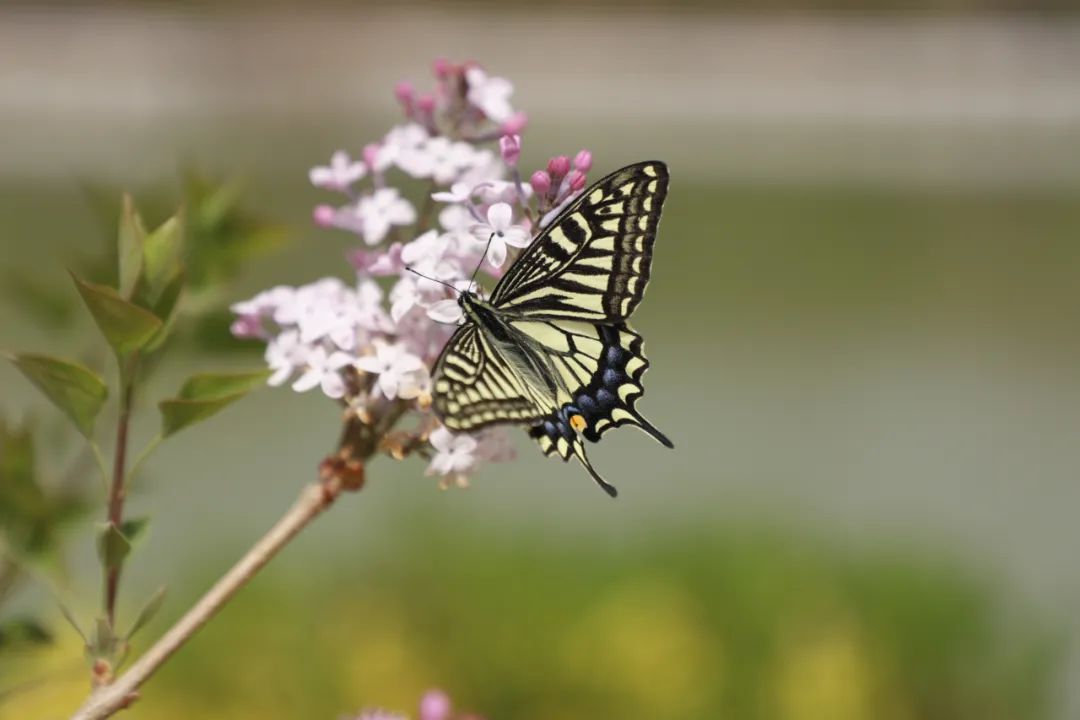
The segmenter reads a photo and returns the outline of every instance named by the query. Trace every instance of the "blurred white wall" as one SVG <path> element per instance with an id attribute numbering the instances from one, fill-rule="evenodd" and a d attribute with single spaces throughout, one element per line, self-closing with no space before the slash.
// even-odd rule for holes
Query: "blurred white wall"
<path id="1" fill-rule="evenodd" d="M 395 112 L 389 86 L 397 78 L 426 82 L 430 57 L 476 58 L 517 83 L 520 105 L 530 108 L 537 129 L 569 125 L 601 151 L 635 147 L 677 163 L 683 173 L 731 177 L 968 184 L 1080 185 L 1080 19 L 844 17 L 761 19 L 674 13 L 581 14 L 464 12 L 435 5 L 428 9 L 343 11 L 339 14 L 228 14 L 122 8 L 68 10 L 0 9 L 0 174 L 18 177 L 105 173 L 129 180 L 134 172 L 151 178 L 174 168 L 178 148 L 257 165 L 294 161 L 289 148 L 304 145 L 338 127 L 376 126 Z M 245 127 L 256 120 L 264 130 L 258 139 L 245 136 Z"/>

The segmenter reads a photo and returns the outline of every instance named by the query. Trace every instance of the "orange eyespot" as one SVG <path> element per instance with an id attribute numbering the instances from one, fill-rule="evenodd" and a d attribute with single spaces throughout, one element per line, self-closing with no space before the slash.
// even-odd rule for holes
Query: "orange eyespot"
<path id="1" fill-rule="evenodd" d="M 582 415 L 576 414 L 570 416 L 569 423 L 573 430 L 580 433 L 587 427 L 587 423 L 585 419 Z"/>

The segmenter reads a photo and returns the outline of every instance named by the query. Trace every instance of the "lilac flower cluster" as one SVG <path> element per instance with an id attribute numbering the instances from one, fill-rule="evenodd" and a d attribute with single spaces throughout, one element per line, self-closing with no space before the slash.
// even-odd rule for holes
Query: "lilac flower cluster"
<path id="1" fill-rule="evenodd" d="M 470 278 L 477 267 L 491 278 L 499 278 L 514 254 L 528 245 L 533 234 L 584 188 L 593 157 L 585 150 L 573 157 L 557 156 L 524 180 L 518 166 L 527 116 L 512 106 L 513 85 L 473 63 L 457 64 L 438 59 L 434 64 L 435 90 L 424 94 L 403 81 L 394 88 L 405 118 L 378 141 L 364 146 L 357 158 L 342 149 L 332 154 L 328 164 L 310 170 L 311 184 L 340 196 L 339 203 L 318 205 L 312 213 L 316 226 L 349 232 L 362 243 L 347 255 L 357 277 L 353 284 L 329 277 L 299 287 L 277 286 L 231 307 L 236 316 L 233 335 L 265 341 L 270 385 L 290 384 L 299 393 L 319 387 L 326 396 L 340 400 L 354 416 L 371 424 L 386 416 L 401 417 L 403 408 L 420 416 L 417 428 L 386 448 L 399 459 L 413 451 L 430 459 L 428 474 L 439 476 L 441 486 L 462 485 L 484 463 L 513 458 L 511 443 L 503 430 L 493 429 L 469 435 L 451 435 L 431 412 L 431 367 L 462 316 L 455 294 L 473 287 Z"/>
<path id="2" fill-rule="evenodd" d="M 480 716 L 472 714 L 454 714 L 451 698 L 441 690 L 429 690 L 421 699 L 417 720 L 484 720 Z M 409 720 L 408 716 L 380 709 L 368 709 L 360 712 L 360 714 L 347 720 Z"/>

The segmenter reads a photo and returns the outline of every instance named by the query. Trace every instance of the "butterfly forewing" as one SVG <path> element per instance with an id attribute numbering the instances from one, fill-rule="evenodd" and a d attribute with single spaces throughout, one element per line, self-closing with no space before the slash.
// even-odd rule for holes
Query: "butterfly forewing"
<path id="1" fill-rule="evenodd" d="M 558 215 L 520 256 L 494 290 L 491 301 L 498 309 L 511 315 L 582 320 L 611 323 L 627 319 L 641 300 L 649 277 L 653 244 L 668 183 L 667 167 L 658 162 L 643 162 L 622 169 L 608 176 L 587 190 Z"/>

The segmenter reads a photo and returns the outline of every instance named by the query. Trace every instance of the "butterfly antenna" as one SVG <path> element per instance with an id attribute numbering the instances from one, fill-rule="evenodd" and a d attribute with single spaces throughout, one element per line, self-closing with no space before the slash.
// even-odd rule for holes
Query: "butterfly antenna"
<path id="1" fill-rule="evenodd" d="M 493 240 L 495 233 L 492 233 L 489 237 L 483 254 L 475 269 L 470 280 L 470 288 L 475 286 L 475 279 L 487 255 L 487 253 Z"/>
<path id="2" fill-rule="evenodd" d="M 405 269 L 425 279 L 444 285 L 460 295 L 461 291 L 454 286 L 446 282 L 425 275 L 417 271 L 410 266 L 406 266 Z"/>

